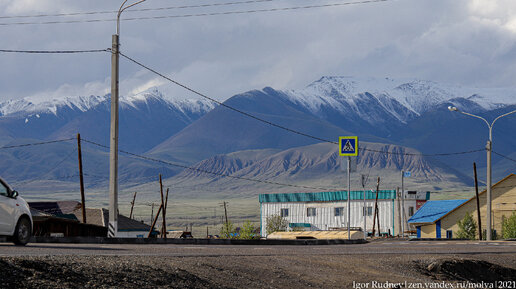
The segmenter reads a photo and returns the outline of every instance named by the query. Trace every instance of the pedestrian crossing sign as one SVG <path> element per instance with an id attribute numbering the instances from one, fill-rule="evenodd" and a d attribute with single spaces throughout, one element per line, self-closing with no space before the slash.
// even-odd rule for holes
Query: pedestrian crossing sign
<path id="1" fill-rule="evenodd" d="M 339 137 L 339 155 L 342 156 L 358 156 L 358 137 L 356 136 L 342 136 L 344 137 Z"/>

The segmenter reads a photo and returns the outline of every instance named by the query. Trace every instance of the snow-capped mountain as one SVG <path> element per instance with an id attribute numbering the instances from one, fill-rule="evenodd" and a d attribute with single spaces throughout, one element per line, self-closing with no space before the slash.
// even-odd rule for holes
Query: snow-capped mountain
<path id="1" fill-rule="evenodd" d="M 0 103 L 0 130 L 5 131 L 6 136 L 12 139 L 22 138 L 43 139 L 69 138 L 79 133 L 87 139 L 105 144 L 109 143 L 110 103 L 110 95 L 103 96 L 92 96 L 70 97 L 48 100 L 35 100 L 28 98 Z M 208 100 L 200 99 L 170 98 L 164 95 L 155 87 L 144 92 L 134 95 L 120 97 L 120 146 L 135 152 L 143 152 L 155 146 L 171 135 L 176 133 L 214 108 L 214 104 Z"/>
<path id="2" fill-rule="evenodd" d="M 93 109 L 102 104 L 110 101 L 110 94 L 102 96 L 97 96 L 93 95 L 87 96 L 78 96 L 58 98 L 49 100 L 39 99 L 33 99 L 29 97 L 16 100 L 11 100 L 4 102 L 0 102 L 0 116 L 25 115 L 32 115 L 42 113 L 50 113 L 57 115 L 59 109 L 66 108 L 83 112 Z M 164 95 L 156 88 L 151 88 L 141 93 L 125 96 L 120 96 L 119 102 L 121 107 L 130 107 L 137 108 L 143 103 L 147 103 L 151 100 L 159 100 L 168 106 L 183 112 L 195 112 L 208 111 L 214 108 L 215 104 L 209 100 L 203 99 L 172 98 Z"/>
<path id="3" fill-rule="evenodd" d="M 454 105 L 465 111 L 472 112 L 491 120 L 516 108 L 516 88 L 501 88 L 497 89 L 462 87 L 418 80 L 368 79 L 341 77 L 324 77 L 303 89 L 283 91 L 268 87 L 239 94 L 226 100 L 225 104 L 263 120 L 264 122 L 202 99 L 173 98 L 165 94 L 158 88 L 120 98 L 120 131 L 119 146 L 121 150 L 147 155 L 157 159 L 191 165 L 211 158 L 213 164 L 222 164 L 223 172 L 233 174 L 267 158 L 267 154 L 283 151 L 288 154 L 271 162 L 268 170 L 254 170 L 245 175 L 264 180 L 279 172 L 285 180 L 300 181 L 305 175 L 295 169 L 282 172 L 273 168 L 282 164 L 294 168 L 301 167 L 305 164 L 317 164 L 317 153 L 297 157 L 296 148 L 327 142 L 330 147 L 342 135 L 358 135 L 361 142 L 376 143 L 381 146 L 413 148 L 426 155 L 439 154 L 435 159 L 416 164 L 410 155 L 392 154 L 369 154 L 369 161 L 361 164 L 364 170 L 380 162 L 390 162 L 389 168 L 396 170 L 408 168 L 415 172 L 434 172 L 434 160 L 451 168 L 450 174 L 471 176 L 471 164 L 475 161 L 480 169 L 485 166 L 485 151 L 482 151 L 487 137 L 487 129 L 482 121 L 448 111 L 447 106 Z M 53 100 L 24 99 L 0 103 L 0 146 L 30 143 L 35 140 L 51 140 L 69 138 L 80 132 L 82 138 L 103 144 L 109 144 L 110 98 L 106 96 L 72 97 Z M 21 179 L 44 176 L 51 159 L 63 159 L 63 149 L 56 147 L 33 146 L 30 155 L 23 146 L 16 150 L 2 150 L 9 164 L 22 163 L 31 164 L 32 173 L 24 172 L 25 166 L 19 166 L 17 171 L 10 171 L 7 164 L 0 172 Z M 493 133 L 495 152 L 508 156 L 514 156 L 516 144 L 513 131 L 516 124 L 516 113 L 496 123 Z M 144 178 L 154 176 L 167 168 L 170 177 L 180 170 L 159 163 L 145 162 L 136 163 L 127 158 L 123 179 Z M 98 168 L 107 168 L 108 158 L 102 149 L 85 144 L 85 150 L 89 150 L 90 175 Z M 310 183 L 326 177 L 328 171 L 324 161 L 313 172 L 309 165 L 303 173 L 310 173 Z M 496 163 L 502 161 L 499 155 L 492 156 L 497 179 L 515 168 L 507 161 L 502 170 Z M 227 154 L 241 151 L 250 155 L 229 160 Z M 437 182 L 454 177 L 432 178 L 428 174 L 427 181 Z M 396 156 L 400 159 L 384 159 L 380 156 Z M 268 163 L 262 163 L 258 168 L 265 168 Z M 67 143 L 71 152 L 74 143 Z M 39 162 L 38 154 L 46 155 Z M 380 165 L 379 174 L 386 168 Z M 453 154 L 468 151 L 476 153 Z M 280 129 L 278 125 L 291 130 Z"/>
<path id="4" fill-rule="evenodd" d="M 323 77 L 300 90 L 287 90 L 284 95 L 291 101 L 307 108 L 311 113 L 324 117 L 327 109 L 332 109 L 341 114 L 355 114 L 372 125 L 386 118 L 383 113 L 403 123 L 415 118 L 443 103 L 448 102 L 460 107 L 466 104 L 460 99 L 466 99 L 486 110 L 490 110 L 502 107 L 506 105 L 516 104 L 516 88 L 485 88 L 463 87 L 421 80 L 397 80 L 389 78 L 376 79 L 372 78 L 337 77 Z M 371 111 L 371 105 L 375 105 L 375 111 Z M 384 110 L 381 114 L 378 109 Z"/>

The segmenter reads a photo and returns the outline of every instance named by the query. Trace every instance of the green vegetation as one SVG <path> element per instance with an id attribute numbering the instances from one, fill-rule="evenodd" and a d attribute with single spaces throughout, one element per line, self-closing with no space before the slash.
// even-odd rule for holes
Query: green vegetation
<path id="1" fill-rule="evenodd" d="M 286 231 L 286 230 L 288 226 L 288 221 L 279 215 L 273 215 L 269 217 L 267 217 L 266 221 L 267 225 L 266 226 L 266 230 L 267 234 L 270 234 L 274 232 L 282 231 Z"/>
<path id="2" fill-rule="evenodd" d="M 461 239 L 467 239 L 474 240 L 476 239 L 477 225 L 471 214 L 467 212 L 464 218 L 458 222 L 459 229 L 457 233 L 457 237 Z"/>
<path id="3" fill-rule="evenodd" d="M 502 235 L 503 239 L 507 239 L 516 238 L 516 212 L 512 212 L 514 213 L 507 219 L 504 218 L 502 221 Z"/>
<path id="4" fill-rule="evenodd" d="M 260 237 L 260 235 L 256 233 L 257 227 L 248 220 L 247 220 L 242 227 L 239 234 L 238 239 L 243 239 L 247 240 L 254 239 L 259 239 Z"/>
<path id="5" fill-rule="evenodd" d="M 226 222 L 228 223 L 224 223 L 221 229 L 220 233 L 220 237 L 223 238 L 228 239 L 232 239 L 236 237 L 235 234 L 235 229 L 233 223 L 230 221 Z"/>

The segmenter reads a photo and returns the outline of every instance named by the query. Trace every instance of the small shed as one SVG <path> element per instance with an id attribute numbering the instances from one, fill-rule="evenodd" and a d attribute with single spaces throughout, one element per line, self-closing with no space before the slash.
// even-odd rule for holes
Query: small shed
<path id="1" fill-rule="evenodd" d="M 48 201 L 44 202 L 30 202 L 29 205 L 34 212 L 34 233 L 46 236 L 52 234 L 63 236 L 107 236 L 107 225 L 109 221 L 109 210 L 94 208 L 86 208 L 86 224 L 82 223 L 82 210 L 81 203 L 76 201 Z M 118 217 L 118 230 L 117 237 L 122 237 L 143 238 L 147 237 L 151 229 L 150 226 L 144 223 L 119 214 Z M 155 236 L 159 233 L 154 229 L 151 236 Z"/>
<path id="2" fill-rule="evenodd" d="M 408 221 L 409 224 L 415 226 L 417 230 L 417 238 L 441 238 L 441 218 L 453 210 L 467 201 L 466 198 L 462 200 L 443 200 L 427 201 Z"/>
<path id="3" fill-rule="evenodd" d="M 409 219 L 409 223 L 415 226 L 418 230 L 418 236 L 432 238 L 441 238 L 444 236 L 451 239 L 458 230 L 458 221 L 462 220 L 467 213 L 470 213 L 478 224 L 476 196 L 466 200 L 431 201 L 426 203 L 413 217 Z M 502 233 L 502 226 L 503 220 L 511 216 L 516 210 L 516 174 L 510 174 L 492 186 L 491 207 L 491 225 L 493 238 Z M 479 193 L 479 200 L 481 220 L 483 235 L 487 227 L 486 221 L 487 203 L 486 190 Z"/>
<path id="4" fill-rule="evenodd" d="M 89 236 L 89 237 L 106 236 L 107 232 L 107 228 L 91 224 L 85 224 L 78 221 L 73 214 L 64 214 L 57 216 L 50 214 L 31 208 L 31 214 L 33 218 L 33 235 L 36 236 L 50 237 L 54 236 L 59 237 L 66 237 Z"/>

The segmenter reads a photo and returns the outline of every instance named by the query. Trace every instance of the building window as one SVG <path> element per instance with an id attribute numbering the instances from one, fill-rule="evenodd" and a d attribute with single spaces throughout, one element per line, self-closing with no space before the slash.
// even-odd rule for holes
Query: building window
<path id="1" fill-rule="evenodd" d="M 282 208 L 281 211 L 281 217 L 288 217 L 289 213 L 289 209 L 285 208 Z"/>
<path id="2" fill-rule="evenodd" d="M 367 216 L 372 216 L 373 208 L 370 206 L 366 207 L 363 207 L 363 212 L 362 216 L 364 216 L 367 212 Z"/>
<path id="3" fill-rule="evenodd" d="M 339 216 L 344 216 L 344 207 L 337 207 L 335 208 L 334 209 L 334 214 L 336 217 Z"/>
<path id="4" fill-rule="evenodd" d="M 414 215 L 414 208 L 415 207 L 411 206 L 408 211 L 409 217 Z"/>
<path id="5" fill-rule="evenodd" d="M 315 216 L 316 216 L 316 208 L 307 208 L 307 215 L 308 217 Z"/>

